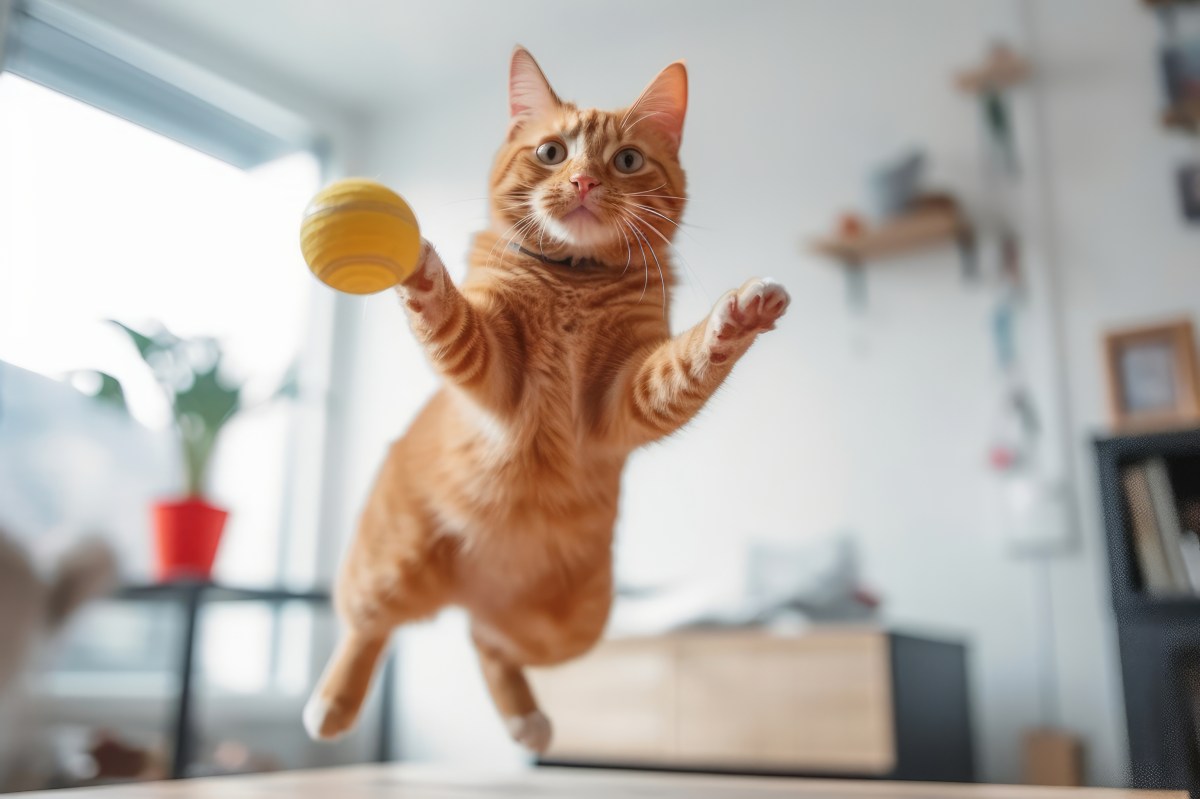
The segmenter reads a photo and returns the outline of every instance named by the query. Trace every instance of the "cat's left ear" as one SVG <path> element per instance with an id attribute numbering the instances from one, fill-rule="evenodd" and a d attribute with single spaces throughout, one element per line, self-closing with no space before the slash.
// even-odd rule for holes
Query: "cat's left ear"
<path id="1" fill-rule="evenodd" d="M 678 149 L 681 140 L 688 95 L 686 66 L 681 60 L 671 64 L 661 71 L 641 94 L 625 115 L 625 126 L 630 127 L 636 124 L 652 127 L 665 137 L 674 149 Z"/>
<path id="2" fill-rule="evenodd" d="M 529 118 L 546 115 L 562 104 L 532 55 L 525 49 L 518 45 L 513 52 L 510 66 L 509 89 L 510 119 L 514 126 Z"/>

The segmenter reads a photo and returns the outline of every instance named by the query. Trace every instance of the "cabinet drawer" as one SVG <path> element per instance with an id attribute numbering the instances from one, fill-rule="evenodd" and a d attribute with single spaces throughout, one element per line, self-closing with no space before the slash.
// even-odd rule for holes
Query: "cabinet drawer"
<path id="1" fill-rule="evenodd" d="M 677 647 L 677 746 L 674 758 L 682 763 L 876 774 L 887 774 L 895 765 L 888 643 L 886 636 L 870 633 L 844 633 L 790 639 L 746 638 L 682 640 Z"/>
<path id="2" fill-rule="evenodd" d="M 675 711 L 673 705 L 676 678 L 674 647 L 669 645 L 647 645 L 640 641 L 618 641 L 604 644 L 582 659 L 556 668 L 531 670 L 530 678 L 539 701 L 554 723 L 554 740 L 548 756 L 558 759 L 607 760 L 635 763 L 660 762 L 673 756 L 675 740 Z"/>

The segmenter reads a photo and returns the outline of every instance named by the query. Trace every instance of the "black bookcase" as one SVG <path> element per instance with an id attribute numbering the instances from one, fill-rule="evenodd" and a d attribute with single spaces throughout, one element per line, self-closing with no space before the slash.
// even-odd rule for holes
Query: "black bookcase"
<path id="1" fill-rule="evenodd" d="M 1196 713 L 1200 705 L 1200 596 L 1160 597 L 1146 592 L 1135 551 L 1130 516 L 1122 483 L 1122 468 L 1153 458 L 1166 460 L 1177 500 L 1200 497 L 1200 430 L 1185 431 L 1098 439 L 1096 443 L 1100 488 L 1105 521 L 1112 586 L 1112 600 L 1118 634 L 1131 763 L 1132 788 L 1187 789 L 1193 797 L 1200 798 L 1200 730 Z"/>

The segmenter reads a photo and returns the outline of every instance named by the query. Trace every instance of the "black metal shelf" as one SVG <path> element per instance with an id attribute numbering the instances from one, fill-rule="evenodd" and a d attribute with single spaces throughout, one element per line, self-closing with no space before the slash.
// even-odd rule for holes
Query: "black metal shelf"
<path id="1" fill-rule="evenodd" d="M 1102 437 L 1094 441 L 1108 548 L 1113 605 L 1119 644 L 1130 754 L 1132 788 L 1189 790 L 1193 797 L 1200 797 L 1200 771 L 1195 753 L 1199 738 L 1192 705 L 1200 698 L 1191 694 L 1200 674 L 1200 596 L 1159 596 L 1146 593 L 1133 544 L 1132 527 L 1122 482 L 1122 469 L 1140 461 L 1161 456 L 1174 468 L 1192 475 L 1193 486 L 1200 460 L 1200 428 L 1121 437 Z"/>
<path id="2" fill-rule="evenodd" d="M 1200 596 L 1156 597 L 1149 597 L 1137 594 L 1135 599 L 1128 599 L 1119 603 L 1114 602 L 1114 610 L 1121 619 L 1143 623 L 1158 623 L 1174 625 L 1191 623 L 1200 629 Z"/>

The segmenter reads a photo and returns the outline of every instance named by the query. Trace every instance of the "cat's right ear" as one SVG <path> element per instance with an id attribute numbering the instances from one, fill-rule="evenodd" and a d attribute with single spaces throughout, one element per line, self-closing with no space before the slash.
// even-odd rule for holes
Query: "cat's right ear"
<path id="1" fill-rule="evenodd" d="M 510 68 L 509 89 L 510 123 L 513 128 L 528 119 L 544 115 L 558 108 L 560 101 L 531 54 L 519 44 L 513 51 Z"/>

